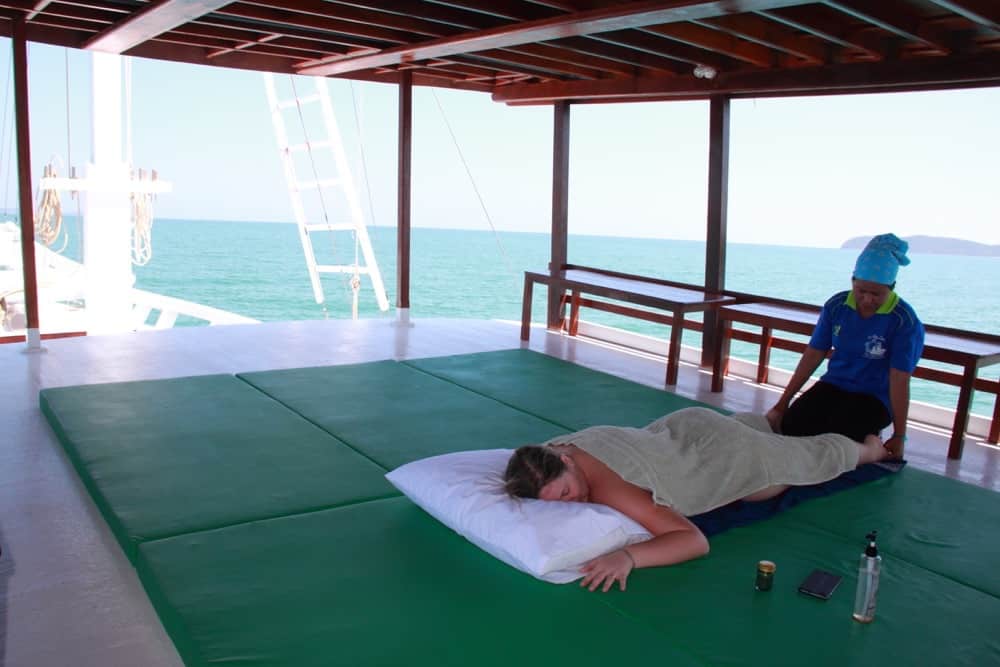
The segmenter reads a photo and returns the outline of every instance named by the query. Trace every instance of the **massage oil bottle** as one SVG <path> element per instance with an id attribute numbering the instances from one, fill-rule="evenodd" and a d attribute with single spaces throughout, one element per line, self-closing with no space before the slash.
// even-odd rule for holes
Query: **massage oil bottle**
<path id="1" fill-rule="evenodd" d="M 874 619 L 881 566 L 881 559 L 876 544 L 876 531 L 873 531 L 866 536 L 867 545 L 860 558 L 858 579 L 853 616 L 854 620 L 864 623 L 869 623 Z"/>

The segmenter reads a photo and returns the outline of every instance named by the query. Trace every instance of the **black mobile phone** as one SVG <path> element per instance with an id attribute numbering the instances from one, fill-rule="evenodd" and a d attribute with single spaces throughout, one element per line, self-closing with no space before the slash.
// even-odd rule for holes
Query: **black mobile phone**
<path id="1" fill-rule="evenodd" d="M 800 593 L 826 600 L 829 599 L 842 580 L 841 576 L 819 569 L 815 569 L 810 574 L 802 583 L 798 589 Z"/>

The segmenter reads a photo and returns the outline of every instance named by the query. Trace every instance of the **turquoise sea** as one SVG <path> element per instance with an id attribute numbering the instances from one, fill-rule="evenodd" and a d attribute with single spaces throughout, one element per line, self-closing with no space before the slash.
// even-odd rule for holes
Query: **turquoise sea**
<path id="1" fill-rule="evenodd" d="M 350 317 L 350 290 L 346 276 L 325 276 L 326 312 L 313 299 L 296 227 L 291 224 L 177 220 L 157 220 L 153 232 L 153 257 L 149 265 L 136 268 L 137 287 L 231 311 L 263 321 Z M 520 320 L 523 270 L 545 268 L 549 254 L 549 234 L 413 228 L 411 242 L 411 316 Z M 897 289 L 925 322 L 992 333 L 1000 332 L 1000 258 L 933 255 L 912 255 L 913 263 L 901 270 Z M 818 304 L 834 293 L 847 288 L 857 250 L 848 250 L 730 243 L 727 252 L 727 288 Z M 691 283 L 702 283 L 704 273 L 704 242 L 570 235 L 568 254 L 570 262 Z M 396 229 L 375 226 L 369 230 L 391 304 L 395 304 Z M 583 311 L 585 319 L 665 339 L 667 327 L 594 311 Z M 354 245 L 345 234 L 337 237 L 337 246 L 314 234 L 319 262 L 353 262 Z M 913 392 L 916 399 L 954 408 L 958 389 L 917 380 Z M 369 283 L 364 279 L 360 308 L 362 317 L 393 317 L 393 311 L 379 312 Z M 70 240 L 66 253 L 79 259 L 78 221 L 68 220 Z M 993 411 L 993 395 L 977 395 L 973 411 L 988 415 Z M 791 370 L 798 356 L 776 351 L 772 363 Z M 544 289 L 537 291 L 533 314 L 537 322 L 544 318 Z M 756 347 L 734 346 L 733 354 L 755 360 Z M 685 344 L 700 345 L 699 334 L 689 331 L 684 334 Z M 982 376 L 997 378 L 997 366 L 983 370 Z"/>

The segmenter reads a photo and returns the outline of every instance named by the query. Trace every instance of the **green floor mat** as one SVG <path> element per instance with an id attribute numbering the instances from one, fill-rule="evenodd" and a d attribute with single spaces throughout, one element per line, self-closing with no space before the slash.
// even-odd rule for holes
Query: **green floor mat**
<path id="1" fill-rule="evenodd" d="M 885 551 L 875 621 L 869 624 L 856 623 L 852 617 L 858 562 L 864 544 L 782 517 L 727 532 L 713 539 L 709 557 L 669 567 L 640 570 L 632 575 L 626 593 L 607 596 L 608 602 L 638 623 L 651 625 L 670 637 L 668 643 L 713 665 L 986 665 L 1000 662 L 1000 639 L 995 631 L 1000 612 L 1000 599 L 897 558 L 893 552 Z M 815 567 L 844 576 L 831 598 L 825 601 L 798 594 L 797 587 Z M 754 590 L 756 563 L 763 558 L 777 563 L 773 588 L 768 593 Z M 831 507 L 846 494 L 829 497 Z M 799 507 L 807 513 L 809 503 Z"/>
<path id="2" fill-rule="evenodd" d="M 666 414 L 685 407 L 697 406 L 713 407 L 672 393 L 649 387 L 528 350 L 510 350 L 407 361 L 403 363 L 495 399 L 523 411 L 557 423 L 573 431 L 604 424 L 643 426 Z"/>
<path id="3" fill-rule="evenodd" d="M 260 389 L 388 469 L 422 458 L 455 451 L 515 447 L 524 444 L 537 443 L 566 432 L 558 426 L 397 362 L 384 361 L 365 364 L 322 367 L 239 374 L 240 378 Z"/>
<path id="4" fill-rule="evenodd" d="M 886 553 L 1000 598 L 1000 568 L 983 564 L 1000 564 L 1000 494 L 919 470 L 907 468 L 899 473 L 839 494 L 835 497 L 818 499 L 788 513 L 789 518 L 853 541 L 860 549 L 866 532 L 877 529 L 879 546 Z"/>
<path id="5" fill-rule="evenodd" d="M 603 594 L 539 582 L 486 554 L 398 495 L 381 475 L 404 462 L 451 451 L 515 446 L 600 423 L 642 425 L 668 412 L 699 403 L 529 351 L 514 350 L 454 357 L 192 378 L 50 389 L 40 392 L 42 409 L 136 570 L 188 667 L 218 664 L 289 665 L 596 665 L 657 662 L 672 665 L 1000 664 L 1000 640 L 994 631 L 1000 608 L 996 493 L 911 469 L 851 490 L 805 502 L 774 518 L 715 536 L 709 557 L 675 566 L 640 570 L 631 575 L 628 591 Z M 861 626 L 850 618 L 862 537 L 877 528 L 885 561 L 875 623 Z M 797 586 L 814 567 L 845 575 L 839 590 L 826 602 L 798 595 Z M 755 564 L 762 558 L 777 562 L 776 584 L 769 594 L 753 591 Z"/>
<path id="6" fill-rule="evenodd" d="M 188 667 L 221 664 L 292 666 L 511 666 L 644 664 L 654 654 L 657 663 L 680 667 L 697 663 L 648 628 L 610 609 L 601 598 L 575 587 L 541 583 L 496 561 L 429 517 L 405 499 L 398 498 L 143 543 L 137 567 L 142 580 Z"/>
<path id="7" fill-rule="evenodd" d="M 398 494 L 383 477 L 385 471 L 288 409 L 232 376 L 217 375 L 176 379 L 44 389 L 40 394 L 41 408 L 126 553 L 132 558 L 136 542 L 174 534 Z"/>

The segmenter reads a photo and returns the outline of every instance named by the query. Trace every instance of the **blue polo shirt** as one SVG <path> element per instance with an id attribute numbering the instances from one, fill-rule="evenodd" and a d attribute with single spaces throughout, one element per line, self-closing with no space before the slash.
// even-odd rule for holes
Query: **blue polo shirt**
<path id="1" fill-rule="evenodd" d="M 834 349 L 825 374 L 820 379 L 847 391 L 871 394 L 878 397 L 892 415 L 889 397 L 889 368 L 912 374 L 922 353 L 924 338 L 924 328 L 914 310 L 893 291 L 874 315 L 866 319 L 858 315 L 856 301 L 852 291 L 844 291 L 835 295 L 825 303 L 808 346 L 821 351 Z"/>

